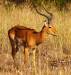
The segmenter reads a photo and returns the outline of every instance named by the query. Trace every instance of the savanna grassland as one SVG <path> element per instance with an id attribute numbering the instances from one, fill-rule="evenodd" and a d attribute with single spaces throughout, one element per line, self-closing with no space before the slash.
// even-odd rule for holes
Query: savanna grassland
<path id="1" fill-rule="evenodd" d="M 53 18 L 53 22 L 57 30 L 57 35 L 58 35 L 57 37 L 53 36 L 48 36 L 48 39 L 42 43 L 42 44 L 38 46 L 38 50 L 35 55 L 36 55 L 36 64 L 35 62 L 36 67 L 34 67 L 33 68 L 31 59 L 32 57 L 32 53 L 30 56 L 29 63 L 26 67 L 24 64 L 24 57 L 23 50 L 21 50 L 16 54 L 15 59 L 15 64 L 14 62 L 11 55 L 11 47 L 10 42 L 8 36 L 8 30 L 14 26 L 17 25 L 21 25 L 26 27 L 35 29 L 38 33 L 42 28 L 44 23 L 45 18 L 36 13 L 36 11 L 30 9 L 29 6 L 25 6 L 21 8 L 17 7 L 14 7 L 14 5 L 9 8 L 7 8 L 3 5 L 0 5 L 0 75 L 71 75 L 71 4 L 69 7 L 69 11 L 65 11 L 59 12 L 56 8 L 52 6 L 50 10 L 49 8 L 48 10 L 53 13 L 54 17 Z"/>

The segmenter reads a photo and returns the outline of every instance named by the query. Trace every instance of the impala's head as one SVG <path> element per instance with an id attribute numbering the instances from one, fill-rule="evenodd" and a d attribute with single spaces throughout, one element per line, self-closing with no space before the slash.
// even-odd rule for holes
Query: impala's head
<path id="1" fill-rule="evenodd" d="M 46 20 L 44 24 L 45 28 L 44 30 L 45 30 L 47 34 L 51 35 L 56 36 L 56 32 L 57 32 L 55 27 L 52 23 L 51 21 L 50 23 L 47 21 Z"/>
<path id="2" fill-rule="evenodd" d="M 56 33 L 56 28 L 54 27 L 52 23 L 54 23 L 52 21 L 53 20 L 53 14 L 49 12 L 44 8 L 44 6 L 43 7 L 45 11 L 47 12 L 48 15 L 43 14 L 37 10 L 36 6 L 35 5 L 33 5 L 37 13 L 45 17 L 48 20 L 45 21 L 44 27 L 43 27 L 44 29 L 42 31 L 44 31 L 47 32 L 48 34 L 51 34 L 51 35 L 57 35 L 55 34 Z M 45 27 L 45 28 L 44 27 Z"/>

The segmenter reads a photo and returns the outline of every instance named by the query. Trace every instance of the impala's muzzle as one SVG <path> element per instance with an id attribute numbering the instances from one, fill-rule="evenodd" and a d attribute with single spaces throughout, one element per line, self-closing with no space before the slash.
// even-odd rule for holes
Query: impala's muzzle
<path id="1" fill-rule="evenodd" d="M 46 33 L 53 36 L 57 36 L 57 34 L 56 33 L 52 34 L 53 33 Z"/>

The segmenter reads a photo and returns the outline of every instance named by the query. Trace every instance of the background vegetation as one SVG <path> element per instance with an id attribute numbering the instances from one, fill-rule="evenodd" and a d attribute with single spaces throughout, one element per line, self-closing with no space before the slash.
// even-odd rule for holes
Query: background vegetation
<path id="1" fill-rule="evenodd" d="M 70 0 L 0 0 L 0 75 L 67 75 L 71 75 L 71 7 Z M 11 48 L 10 43 L 8 37 L 8 30 L 14 26 L 19 24 L 20 25 L 35 29 L 36 31 L 40 31 L 42 29 L 45 18 L 36 13 L 35 9 L 33 9 L 33 7 L 32 3 L 36 4 L 40 9 L 44 9 L 42 7 L 43 4 L 45 6 L 48 11 L 52 12 L 54 16 L 53 21 L 56 28 L 57 29 L 58 37 L 49 36 L 47 40 L 39 46 L 38 47 L 38 52 L 36 54 L 36 63 L 35 74 L 34 73 L 34 67 L 32 65 L 32 53 L 30 56 L 29 63 L 26 68 L 23 61 L 24 59 L 24 57 L 23 50 L 20 50 L 16 55 L 16 59 L 15 57 L 16 63 L 15 61 L 16 68 L 14 65 L 13 60 L 11 54 Z M 47 14 L 44 10 L 42 11 L 46 14 Z"/>
<path id="2" fill-rule="evenodd" d="M 42 6 L 42 4 L 47 5 L 53 4 L 57 9 L 61 10 L 65 9 L 66 11 L 67 7 L 67 4 L 70 3 L 71 3 L 71 0 L 5 0 L 3 1 L 5 5 L 5 1 L 8 5 L 14 4 L 18 5 L 16 6 L 23 5 L 26 3 L 30 4 L 32 7 L 34 3 L 36 5 L 38 6 Z"/>

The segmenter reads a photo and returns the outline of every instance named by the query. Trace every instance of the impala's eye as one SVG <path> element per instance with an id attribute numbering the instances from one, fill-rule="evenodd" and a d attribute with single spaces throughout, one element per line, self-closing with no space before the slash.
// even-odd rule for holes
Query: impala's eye
<path id="1" fill-rule="evenodd" d="M 51 28 L 50 26 L 49 28 Z"/>

